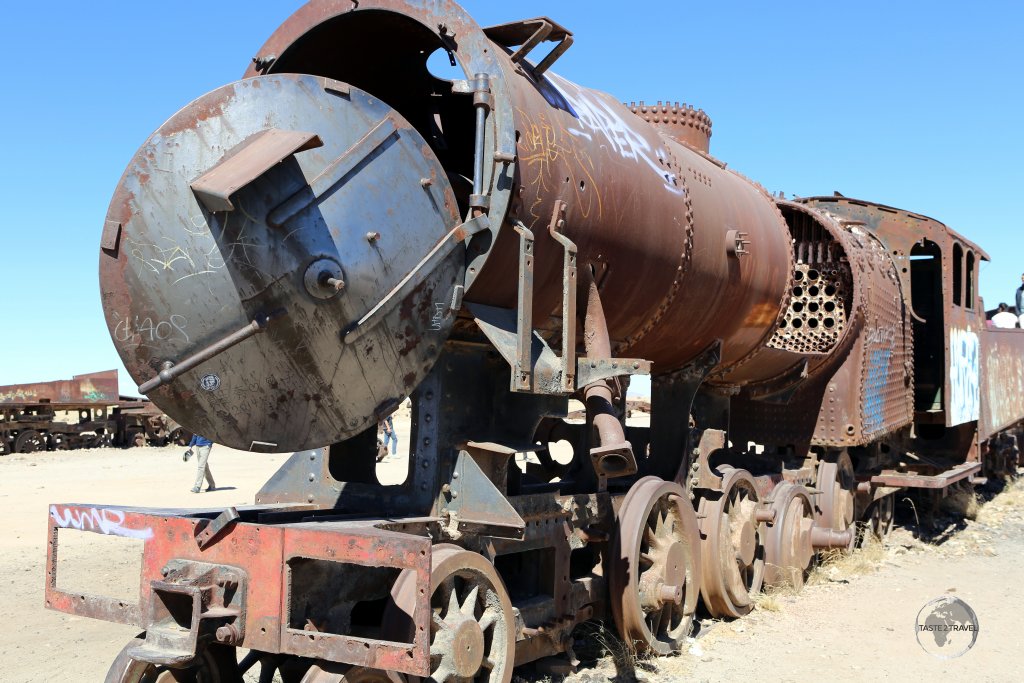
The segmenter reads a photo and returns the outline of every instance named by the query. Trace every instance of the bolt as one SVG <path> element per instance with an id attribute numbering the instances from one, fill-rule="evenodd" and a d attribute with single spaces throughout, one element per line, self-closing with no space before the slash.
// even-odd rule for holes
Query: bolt
<path id="1" fill-rule="evenodd" d="M 376 242 L 381 238 L 381 234 L 375 231 L 371 231 L 366 233 L 366 238 L 368 242 L 372 244 Z"/>
<path id="2" fill-rule="evenodd" d="M 232 645 L 238 642 L 240 635 L 238 628 L 233 624 L 227 624 L 217 628 L 216 633 L 216 637 L 218 641 L 223 642 L 227 644 Z"/>
<path id="3" fill-rule="evenodd" d="M 325 280 L 325 284 L 329 287 L 333 287 L 336 291 L 340 291 L 346 286 L 344 281 L 340 279 L 332 277 L 330 277 Z"/>
<path id="4" fill-rule="evenodd" d="M 441 489 L 443 494 L 444 493 L 449 493 L 451 490 L 451 486 L 448 484 L 444 484 Z"/>

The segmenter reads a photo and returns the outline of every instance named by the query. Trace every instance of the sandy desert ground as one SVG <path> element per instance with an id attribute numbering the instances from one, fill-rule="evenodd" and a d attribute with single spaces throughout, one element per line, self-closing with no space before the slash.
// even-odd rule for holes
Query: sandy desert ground
<path id="1" fill-rule="evenodd" d="M 798 595 L 777 594 L 766 599 L 752 615 L 731 623 L 705 622 L 685 654 L 655 662 L 607 656 L 570 677 L 574 681 L 643 680 L 806 680 L 823 676 L 842 681 L 937 678 L 983 680 L 1018 680 L 1024 660 L 1024 637 L 1019 626 L 1019 568 L 1024 565 L 1024 484 L 1016 484 L 985 506 L 974 522 L 941 543 L 924 543 L 902 530 L 895 532 L 886 548 L 854 562 L 844 561 L 818 571 L 815 583 Z M 43 609 L 43 586 L 48 505 L 55 502 L 91 502 L 168 507 L 245 505 L 287 455 L 250 454 L 216 446 L 211 462 L 219 490 L 195 495 L 189 492 L 195 472 L 194 462 L 182 463 L 180 447 L 121 450 L 104 449 L 0 457 L 0 586 L 0 622 L 6 626 L 0 644 L 0 681 L 102 681 L 109 664 L 135 632 L 135 628 L 64 615 Z M 951 592 L 963 598 L 975 609 L 981 625 L 978 643 L 966 656 L 948 661 L 935 660 L 915 643 L 914 623 L 917 612 L 928 600 Z M 137 590 L 138 575 L 130 553 L 106 545 L 111 539 L 95 533 L 62 539 L 62 560 L 73 564 L 92 585 L 100 585 L 116 596 Z M 402 478 L 401 455 L 384 461 L 381 475 L 392 480 Z M 407 421 L 397 422 L 402 448 L 408 443 Z M 581 635 L 581 652 L 593 637 Z"/>

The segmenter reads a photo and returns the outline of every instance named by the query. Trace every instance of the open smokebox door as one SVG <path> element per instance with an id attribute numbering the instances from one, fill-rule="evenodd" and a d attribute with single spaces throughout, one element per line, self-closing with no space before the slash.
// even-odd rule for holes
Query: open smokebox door
<path id="1" fill-rule="evenodd" d="M 435 362 L 454 320 L 452 308 L 464 279 L 466 237 L 487 221 L 461 223 L 457 202 L 440 163 L 420 134 L 393 108 L 357 88 L 319 77 L 282 74 L 248 79 L 219 88 L 185 107 L 153 134 L 132 159 L 111 201 L 101 245 L 100 280 L 104 311 L 112 338 L 131 376 L 156 405 L 188 429 L 233 448 L 272 451 L 301 450 L 344 440 L 366 429 L 421 382 Z"/>

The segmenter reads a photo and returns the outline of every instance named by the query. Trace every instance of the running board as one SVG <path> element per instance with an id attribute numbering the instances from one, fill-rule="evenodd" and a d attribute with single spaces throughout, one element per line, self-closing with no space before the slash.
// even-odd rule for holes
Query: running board
<path id="1" fill-rule="evenodd" d="M 920 475 L 910 472 L 903 473 L 890 470 L 884 471 L 880 474 L 871 477 L 871 483 L 879 485 L 908 488 L 943 489 L 956 482 L 969 477 L 981 470 L 981 462 L 971 462 L 957 466 L 939 475 Z"/>

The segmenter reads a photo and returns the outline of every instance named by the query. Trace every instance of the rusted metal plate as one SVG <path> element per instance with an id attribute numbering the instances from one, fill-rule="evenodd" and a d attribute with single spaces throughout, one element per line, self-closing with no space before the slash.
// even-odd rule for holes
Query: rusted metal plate
<path id="1" fill-rule="evenodd" d="M 192 560 L 241 567 L 257 589 L 248 591 L 244 608 L 246 632 L 242 646 L 275 652 L 279 643 L 283 527 L 239 523 L 227 534 L 202 550 L 196 541 L 197 529 L 205 520 L 194 511 L 176 510 L 140 510 L 112 506 L 58 505 L 50 506 L 50 549 L 48 554 L 46 600 L 48 607 L 73 614 L 133 624 L 143 628 L 150 622 L 151 582 L 162 580 L 162 569 L 172 560 Z M 144 540 L 144 546 L 139 601 L 133 605 L 101 596 L 85 596 L 57 591 L 57 528 L 68 528 Z"/>
<path id="2" fill-rule="evenodd" d="M 922 488 L 929 489 L 943 489 L 956 482 L 967 478 L 981 470 L 982 464 L 978 462 L 967 462 L 936 475 L 918 475 L 912 472 L 904 473 L 886 470 L 880 474 L 871 477 L 871 483 L 891 487 Z"/>
<path id="3" fill-rule="evenodd" d="M 119 250 L 101 252 L 101 288 L 109 331 L 133 379 L 152 388 L 151 400 L 190 431 L 239 449 L 299 450 L 337 442 L 365 430 L 420 383 L 437 355 L 454 319 L 449 307 L 455 286 L 461 283 L 465 260 L 462 245 L 445 242 L 459 223 L 458 206 L 443 168 L 416 129 L 380 99 L 346 85 L 311 76 L 275 75 L 255 78 L 222 87 L 184 108 L 143 145 L 121 180 L 108 217 L 123 224 Z M 345 346 L 341 335 L 375 311 L 357 343 Z M 197 179 L 210 208 L 199 201 L 189 183 Z M 444 244 L 447 248 L 424 269 L 420 263 Z"/>
<path id="4" fill-rule="evenodd" d="M 981 405 L 979 429 L 979 439 L 984 440 L 998 432 L 1024 420 L 1024 330 L 983 328 L 980 334 L 981 349 L 980 360 L 980 389 Z"/>
<path id="5" fill-rule="evenodd" d="M 117 369 L 100 372 L 78 375 L 69 380 L 61 380 L 0 386 L 0 404 L 50 403 L 55 406 L 62 404 L 101 404 L 110 405 L 118 402 L 119 397 Z"/>
<path id="6" fill-rule="evenodd" d="M 418 589 L 416 599 L 416 613 L 429 619 L 431 541 L 427 538 L 381 530 L 367 522 L 344 524 L 325 522 L 289 525 L 284 538 L 282 569 L 293 558 L 315 559 L 375 567 L 395 567 L 413 572 Z M 284 618 L 280 626 L 281 652 L 424 676 L 430 674 L 430 627 L 426 624 L 417 624 L 414 641 L 407 643 L 291 628 L 287 622 L 289 592 L 282 592 L 280 612 Z M 290 572 L 286 570 L 283 576 L 285 582 L 290 581 Z"/>
<path id="7" fill-rule="evenodd" d="M 248 580 L 240 620 L 244 625 L 244 638 L 238 645 L 267 652 L 282 652 L 422 675 L 429 674 L 429 642 L 426 629 L 419 629 L 412 644 L 289 628 L 288 561 L 294 558 L 318 559 L 378 568 L 387 567 L 414 572 L 417 585 L 430 586 L 431 543 L 428 538 L 378 529 L 372 521 L 275 524 L 236 523 L 209 542 L 202 542 L 204 526 L 212 515 L 208 512 L 55 504 L 50 509 L 45 601 L 48 608 L 73 614 L 145 627 L 152 621 L 151 602 L 152 582 L 162 582 L 165 568 L 172 563 L 193 562 L 238 567 Z M 142 540 L 144 544 L 139 599 L 135 602 L 57 590 L 57 560 L 59 549 L 57 530 L 65 528 Z M 299 511 L 303 506 L 267 507 L 242 508 L 240 514 L 249 519 L 258 513 Z M 418 595 L 418 614 L 429 614 L 427 591 Z"/>

